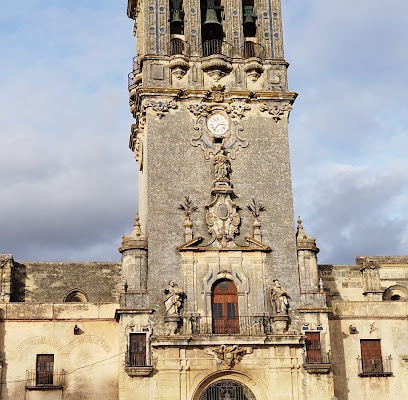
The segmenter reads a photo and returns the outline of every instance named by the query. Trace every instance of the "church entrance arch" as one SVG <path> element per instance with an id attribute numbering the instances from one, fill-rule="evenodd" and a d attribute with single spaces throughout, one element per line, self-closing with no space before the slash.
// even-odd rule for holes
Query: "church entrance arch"
<path id="1" fill-rule="evenodd" d="M 241 383 L 237 381 L 230 379 L 224 379 L 216 382 L 207 387 L 204 391 L 199 398 L 199 400 L 256 400 L 255 396 L 250 389 Z"/>

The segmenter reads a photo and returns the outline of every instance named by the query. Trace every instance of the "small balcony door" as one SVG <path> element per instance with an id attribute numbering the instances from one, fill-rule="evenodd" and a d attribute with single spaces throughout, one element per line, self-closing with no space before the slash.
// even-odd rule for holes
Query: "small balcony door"
<path id="1" fill-rule="evenodd" d="M 54 354 L 38 354 L 36 362 L 36 385 L 53 385 L 54 361 Z"/>
<path id="2" fill-rule="evenodd" d="M 366 374 L 374 374 L 383 372 L 383 366 L 380 340 L 376 339 L 362 339 L 360 342 L 361 353 L 362 365 L 362 372 Z"/>
<path id="3" fill-rule="evenodd" d="M 311 364 L 322 363 L 322 357 L 320 337 L 320 332 L 306 332 L 306 362 L 307 364 Z"/>
<path id="4" fill-rule="evenodd" d="M 214 284 L 212 292 L 212 313 L 213 333 L 218 334 L 238 334 L 239 332 L 238 295 L 237 289 L 233 282 L 229 280 L 221 280 Z"/>

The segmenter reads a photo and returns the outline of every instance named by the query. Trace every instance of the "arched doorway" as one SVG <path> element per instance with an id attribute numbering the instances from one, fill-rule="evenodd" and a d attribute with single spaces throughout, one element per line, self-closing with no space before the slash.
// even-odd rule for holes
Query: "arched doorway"
<path id="1" fill-rule="evenodd" d="M 216 382 L 207 387 L 198 400 L 256 400 L 254 395 L 249 388 L 237 381 L 229 379 L 225 379 Z"/>
<path id="2" fill-rule="evenodd" d="M 214 334 L 238 334 L 239 332 L 238 294 L 236 286 L 232 281 L 225 279 L 215 282 L 212 288 L 212 325 Z"/>

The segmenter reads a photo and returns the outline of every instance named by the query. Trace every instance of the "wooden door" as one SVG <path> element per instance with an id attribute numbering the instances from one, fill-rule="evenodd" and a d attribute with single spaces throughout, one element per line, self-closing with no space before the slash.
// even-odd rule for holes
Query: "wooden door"
<path id="1" fill-rule="evenodd" d="M 374 339 L 364 339 L 360 341 L 362 364 L 362 372 L 370 374 L 371 373 L 382 373 L 383 371 L 381 348 L 380 340 Z"/>
<path id="2" fill-rule="evenodd" d="M 320 332 L 306 332 L 306 363 L 322 363 L 321 343 L 320 340 Z"/>
<path id="3" fill-rule="evenodd" d="M 129 351 L 129 366 L 146 366 L 146 335 L 143 333 L 136 333 L 130 334 Z"/>
<path id="4" fill-rule="evenodd" d="M 38 354 L 36 362 L 36 385 L 53 385 L 54 360 L 54 354 Z"/>
<path id="5" fill-rule="evenodd" d="M 215 283 L 212 292 L 212 311 L 213 333 L 218 334 L 235 334 L 239 333 L 238 295 L 237 289 L 233 282 L 228 280 L 222 280 Z"/>

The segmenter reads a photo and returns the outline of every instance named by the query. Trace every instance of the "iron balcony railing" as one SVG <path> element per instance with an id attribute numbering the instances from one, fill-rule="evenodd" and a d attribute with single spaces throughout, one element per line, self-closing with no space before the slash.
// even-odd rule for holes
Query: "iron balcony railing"
<path id="1" fill-rule="evenodd" d="M 245 41 L 243 46 L 241 48 L 241 56 L 245 59 L 252 58 L 254 57 L 259 58 L 263 60 L 265 57 L 265 48 L 261 45 L 257 43 L 250 41 Z"/>
<path id="2" fill-rule="evenodd" d="M 174 38 L 170 40 L 171 41 L 167 44 L 168 50 L 168 54 L 173 55 L 184 55 L 188 56 L 190 52 L 189 49 L 189 44 L 185 41 L 179 38 Z"/>
<path id="3" fill-rule="evenodd" d="M 128 350 L 126 353 L 125 364 L 126 367 L 147 367 L 152 365 L 150 358 L 145 353 L 139 352 L 133 352 Z"/>
<path id="4" fill-rule="evenodd" d="M 357 360 L 358 362 L 359 376 L 363 377 L 378 376 L 392 376 L 392 356 L 386 357 L 358 357 Z"/>
<path id="5" fill-rule="evenodd" d="M 197 336 L 206 335 L 238 335 L 242 336 L 261 335 L 272 334 L 272 322 L 270 317 L 264 316 L 253 316 L 221 317 L 217 318 L 212 316 L 191 316 L 185 321 L 192 334 Z"/>
<path id="6" fill-rule="evenodd" d="M 330 353 L 306 353 L 305 358 L 305 364 L 331 364 L 331 357 Z"/>
<path id="7" fill-rule="evenodd" d="M 204 42 L 200 44 L 200 52 L 203 57 L 206 57 L 212 55 L 223 55 L 229 57 L 233 57 L 234 53 L 234 47 L 230 44 L 219 39 L 212 39 Z"/>
<path id="8" fill-rule="evenodd" d="M 34 369 L 35 370 L 26 370 L 26 387 L 63 387 L 65 383 L 65 370 L 42 371 L 38 371 Z"/>

